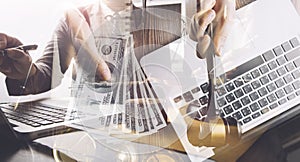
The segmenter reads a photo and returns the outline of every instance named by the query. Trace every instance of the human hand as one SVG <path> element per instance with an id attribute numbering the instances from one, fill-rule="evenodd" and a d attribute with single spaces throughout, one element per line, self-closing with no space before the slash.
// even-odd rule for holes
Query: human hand
<path id="1" fill-rule="evenodd" d="M 197 47 L 197 56 L 204 59 L 212 38 L 215 49 L 216 56 L 221 56 L 223 53 L 223 48 L 228 34 L 232 24 L 229 22 L 233 19 L 235 12 L 235 0 L 201 0 L 200 5 L 201 3 L 201 8 L 199 12 L 194 15 L 191 25 L 191 29 L 189 35 L 191 39 L 198 42 Z M 207 31 L 210 24 L 213 26 L 213 32 L 208 35 Z"/>
<path id="2" fill-rule="evenodd" d="M 4 74 L 9 78 L 13 79 L 22 80 L 26 79 L 26 77 L 34 75 L 36 71 L 36 67 L 32 65 L 32 59 L 30 55 L 22 50 L 12 47 L 16 47 L 22 45 L 22 43 L 17 39 L 13 37 L 7 35 L 3 33 L 0 33 L 0 50 L 6 49 L 6 55 L 0 55 L 0 71 Z"/>
<path id="3" fill-rule="evenodd" d="M 88 24 L 84 17 L 79 10 L 75 9 L 71 9 L 73 10 L 69 10 L 65 13 L 67 25 L 69 26 L 71 30 L 73 35 L 72 34 L 73 43 L 75 43 L 74 46 L 79 46 L 82 50 L 80 54 L 77 54 L 77 62 L 86 70 L 93 73 L 95 72 L 95 79 L 99 78 L 102 80 L 107 81 L 111 80 L 111 72 L 108 66 L 104 60 L 99 56 L 97 46 L 96 48 L 94 37 Z"/>

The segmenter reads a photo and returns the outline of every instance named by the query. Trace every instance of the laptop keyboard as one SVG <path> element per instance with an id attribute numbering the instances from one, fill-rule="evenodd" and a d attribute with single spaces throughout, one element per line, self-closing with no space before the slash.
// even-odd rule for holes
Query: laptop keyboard
<path id="1" fill-rule="evenodd" d="M 67 108 L 65 108 L 49 105 L 37 103 L 19 103 L 17 107 L 14 111 L 15 105 L 11 104 L 4 104 L 0 105 L 0 107 L 8 119 L 14 120 L 30 126 L 37 127 L 63 122 L 66 120 L 72 120 L 76 119 L 78 114 L 75 110 L 70 113 L 71 115 L 66 116 L 67 112 Z"/>
<path id="2" fill-rule="evenodd" d="M 231 116 L 237 119 L 242 126 L 242 128 L 246 126 L 252 128 L 254 128 L 250 125 L 259 120 L 252 121 L 256 119 L 264 118 L 264 115 L 276 110 L 281 105 L 294 101 L 297 96 L 300 96 L 300 45 L 299 40 L 295 37 L 254 58 L 232 70 L 226 73 L 226 82 L 217 86 L 217 104 L 218 104 L 221 116 L 226 117 Z M 208 94 L 207 90 L 208 84 L 204 83 L 199 88 L 195 88 L 175 98 L 173 103 L 183 105 L 182 102 L 189 103 L 188 109 L 179 111 L 184 115 L 188 115 L 201 120 L 206 117 L 207 109 Z M 202 89 L 202 94 L 199 98 L 194 97 L 193 92 L 194 89 Z"/>

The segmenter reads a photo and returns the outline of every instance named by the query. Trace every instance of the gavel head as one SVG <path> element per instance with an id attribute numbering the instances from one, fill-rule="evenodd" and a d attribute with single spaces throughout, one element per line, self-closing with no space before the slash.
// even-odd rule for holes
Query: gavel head
<path id="1" fill-rule="evenodd" d="M 240 126 L 236 119 L 232 118 L 233 117 L 222 118 L 217 116 L 217 117 L 210 119 L 207 121 L 201 121 L 194 119 L 188 129 L 187 133 L 189 141 L 192 145 L 197 146 L 203 146 L 220 147 L 228 144 L 231 145 L 238 143 L 241 137 L 241 131 Z"/>

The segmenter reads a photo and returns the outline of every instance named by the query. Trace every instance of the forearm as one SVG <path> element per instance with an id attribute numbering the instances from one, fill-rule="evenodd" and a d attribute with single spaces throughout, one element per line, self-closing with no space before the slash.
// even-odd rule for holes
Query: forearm
<path id="1" fill-rule="evenodd" d="M 68 28 L 62 19 L 60 23 L 57 27 L 55 31 L 51 41 L 49 41 L 45 49 L 42 57 L 40 58 L 33 64 L 36 69 L 36 73 L 29 77 L 27 81 L 23 80 L 18 80 L 7 78 L 6 81 L 7 88 L 10 95 L 22 95 L 42 93 L 51 89 L 58 85 L 56 82 L 53 86 L 52 81 L 53 77 L 57 77 L 64 73 L 67 69 L 75 53 L 72 46 L 72 42 L 70 40 L 69 35 Z M 55 80 L 61 79 L 61 77 L 55 78 Z M 25 87 L 24 91 L 21 87 Z"/>

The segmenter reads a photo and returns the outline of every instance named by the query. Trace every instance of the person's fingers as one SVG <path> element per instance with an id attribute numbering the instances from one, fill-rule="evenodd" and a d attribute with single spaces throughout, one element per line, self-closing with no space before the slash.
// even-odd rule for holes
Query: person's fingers
<path id="1" fill-rule="evenodd" d="M 12 67 L 11 69 L 12 64 L 13 64 L 11 60 L 6 59 L 1 65 L 0 68 L 0 72 L 1 72 L 6 75 L 9 75 L 12 71 Z"/>
<path id="2" fill-rule="evenodd" d="M 211 40 L 209 36 L 207 34 L 205 35 L 199 39 L 198 43 L 197 44 L 197 48 L 196 46 L 197 50 L 197 56 L 198 58 L 203 59 L 205 58 L 208 51 L 208 50 L 210 43 Z"/>
<path id="3" fill-rule="evenodd" d="M 224 45 L 226 42 L 229 32 L 230 32 L 231 24 L 226 21 L 230 21 L 228 20 L 224 20 L 224 21 L 222 26 L 218 26 L 216 30 L 216 32 L 214 38 L 215 51 L 218 56 L 221 56 L 224 52 Z"/>
<path id="4" fill-rule="evenodd" d="M 189 35 L 192 40 L 197 41 L 204 35 L 208 25 L 213 21 L 216 15 L 217 14 L 213 11 L 215 10 L 209 10 L 202 14 L 199 13 L 195 14 L 191 23 L 191 27 Z"/>
<path id="5" fill-rule="evenodd" d="M 107 81 L 111 80 L 111 72 L 107 64 L 103 59 L 99 58 L 97 61 L 97 70 L 96 72 L 101 75 L 103 79 Z"/>
<path id="6" fill-rule="evenodd" d="M 3 33 L 0 33 L 0 49 L 2 49 L 14 47 L 21 45 L 23 44 L 17 39 L 13 37 L 7 35 Z"/>
<path id="7" fill-rule="evenodd" d="M 7 44 L 6 36 L 4 34 L 0 33 L 0 49 L 5 49 Z"/>
<path id="8" fill-rule="evenodd" d="M 208 10 L 203 16 L 198 19 L 198 24 L 199 28 L 197 34 L 197 40 L 198 40 L 202 37 L 203 37 L 208 26 L 214 19 L 216 15 L 215 11 L 213 10 Z"/>
<path id="9" fill-rule="evenodd" d="M 206 11 L 211 9 L 215 6 L 216 2 L 216 0 L 200 0 L 200 12 L 206 12 Z"/>
<path id="10" fill-rule="evenodd" d="M 5 50 L 7 51 L 7 57 L 19 63 L 24 64 L 30 64 L 32 60 L 29 54 L 26 53 L 22 50 L 12 48 L 10 49 Z"/>
<path id="11" fill-rule="evenodd" d="M 215 20 L 217 25 L 215 29 L 214 41 L 215 45 L 216 53 L 219 57 L 224 51 L 224 45 L 226 41 L 228 35 L 232 26 L 235 13 L 235 1 L 231 0 L 224 0 L 226 1 L 221 1 L 221 3 L 217 2 L 217 4 L 215 7 L 215 8 L 217 12 L 217 16 Z"/>
<path id="12" fill-rule="evenodd" d="M 0 54 L 0 66 L 3 64 L 5 57 L 4 55 Z"/>

